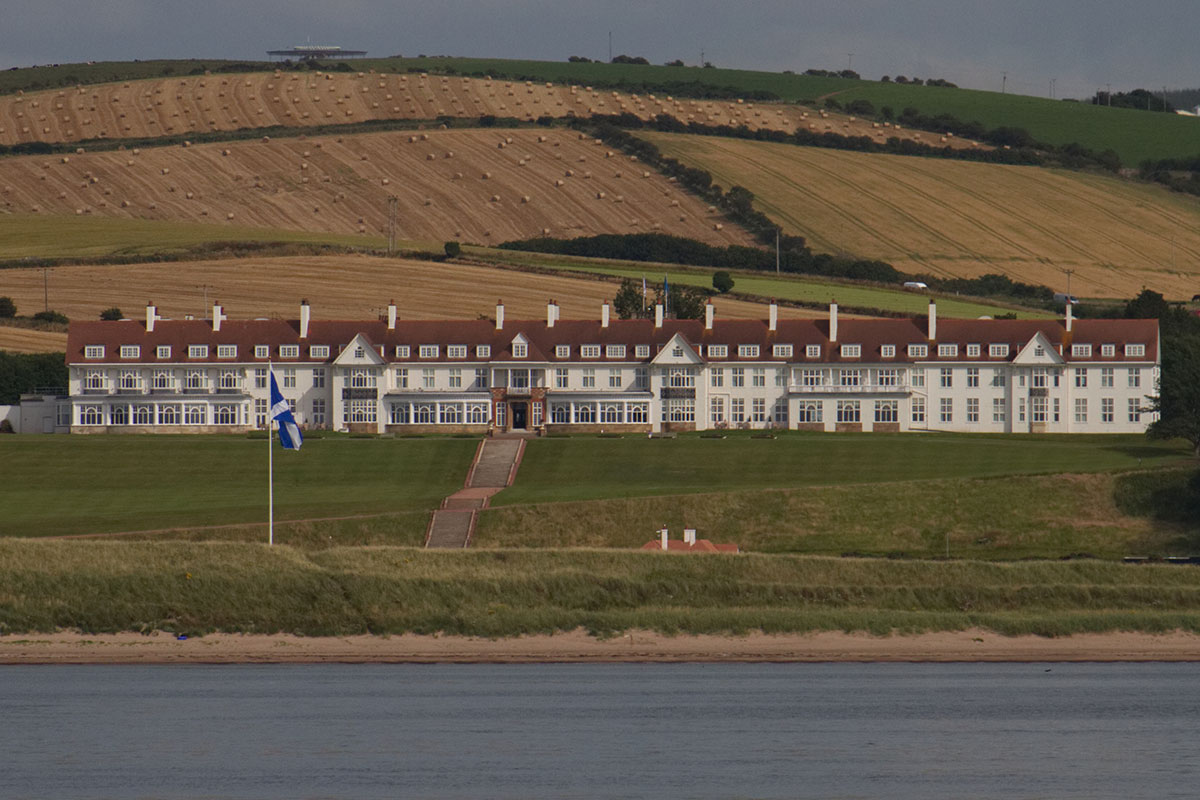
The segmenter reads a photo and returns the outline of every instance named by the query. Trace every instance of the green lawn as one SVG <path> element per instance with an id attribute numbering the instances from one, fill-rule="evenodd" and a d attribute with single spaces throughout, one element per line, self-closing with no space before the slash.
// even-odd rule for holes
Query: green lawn
<path id="1" fill-rule="evenodd" d="M 553 438 L 529 442 L 514 486 L 492 499 L 493 506 L 514 504 L 880 482 L 890 481 L 1132 469 L 1178 464 L 1187 458 L 1188 449 L 1177 444 L 1150 443 L 1140 436 L 1031 436 L 944 434 L 826 434 L 789 433 L 772 440 L 731 433 L 726 439 L 707 439 L 692 435 L 652 440 L 642 436 L 619 439 Z"/>
<path id="2" fill-rule="evenodd" d="M 91 257 L 173 254 L 204 244 L 216 242 L 276 242 L 343 245 L 352 247 L 383 246 L 382 238 L 247 227 L 98 217 L 26 215 L 0 215 L 0 259 Z"/>
<path id="3" fill-rule="evenodd" d="M 77 435 L 73 436 L 7 436 L 0 438 L 0 534 L 20 536 L 77 534 L 266 521 L 267 511 L 267 440 L 228 436 Z M 435 509 L 443 497 L 461 487 L 478 442 L 470 439 L 362 439 L 333 436 L 307 440 L 299 454 L 275 449 L 275 512 L 279 520 Z"/>

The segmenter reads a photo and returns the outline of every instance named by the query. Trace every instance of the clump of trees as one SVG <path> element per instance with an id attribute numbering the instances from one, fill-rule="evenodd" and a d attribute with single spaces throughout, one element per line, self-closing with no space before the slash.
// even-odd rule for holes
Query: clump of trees
<path id="1" fill-rule="evenodd" d="M 625 64 L 648 65 L 650 63 L 645 57 L 637 56 L 631 56 L 622 54 L 612 58 L 610 63 L 617 64 Z"/>
<path id="2" fill-rule="evenodd" d="M 12 318 L 16 316 L 17 307 L 11 297 L 7 296 L 0 296 L 0 318 Z"/>
<path id="3" fill-rule="evenodd" d="M 712 277 L 712 286 L 719 293 L 724 294 L 733 289 L 735 284 L 734 280 L 728 271 L 720 270 L 715 272 Z"/>
<path id="4" fill-rule="evenodd" d="M 22 393 L 28 393 L 39 387 L 66 387 L 68 383 L 68 373 L 64 353 L 50 353 L 22 354 L 0 351 L 0 404 L 16 403 Z"/>
<path id="5" fill-rule="evenodd" d="M 680 319 L 702 319 L 704 315 L 704 307 L 711 293 L 699 287 L 678 284 L 669 286 L 664 296 L 664 284 L 647 284 L 631 278 L 624 278 L 612 304 L 620 319 L 647 318 L 653 316 L 655 305 L 663 304 L 668 316 Z"/>
<path id="6" fill-rule="evenodd" d="M 116 307 L 110 307 L 100 312 L 99 318 L 104 321 L 117 321 L 123 319 L 124 316 L 120 308 Z"/>
<path id="7" fill-rule="evenodd" d="M 1119 92 L 1097 91 L 1087 102 L 1097 105 L 1126 108 L 1136 110 L 1174 113 L 1175 109 L 1161 93 L 1157 95 L 1143 88 L 1139 88 L 1126 92 Z"/>

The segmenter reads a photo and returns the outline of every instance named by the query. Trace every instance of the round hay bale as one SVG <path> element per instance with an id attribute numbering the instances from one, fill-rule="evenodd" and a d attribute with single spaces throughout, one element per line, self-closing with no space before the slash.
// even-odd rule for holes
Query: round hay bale
<path id="1" fill-rule="evenodd" d="M 601 191 L 596 193 L 596 199 L 604 199 L 606 196 L 605 192 Z"/>
<path id="2" fill-rule="evenodd" d="M 714 231 L 721 231 L 723 228 L 723 224 L 719 223 L 715 223 L 713 227 Z"/>
<path id="3" fill-rule="evenodd" d="M 521 203 L 523 204 L 527 204 L 531 202 L 531 197 L 528 195 L 522 195 L 521 199 Z"/>
<path id="4" fill-rule="evenodd" d="M 382 186 L 383 185 L 388 185 L 390 184 L 390 180 L 384 177 L 381 181 Z"/>
<path id="5" fill-rule="evenodd" d="M 170 173 L 170 169 L 165 167 L 161 168 L 161 174 L 163 175 L 167 175 Z"/>
<path id="6" fill-rule="evenodd" d="M 491 176 L 490 172 L 483 172 L 480 179 L 487 180 L 491 178 Z"/>
<path id="7" fill-rule="evenodd" d="M 492 202 L 499 202 L 500 200 L 501 199 L 499 195 L 491 195 L 490 200 Z"/>
<path id="8" fill-rule="evenodd" d="M 227 220 L 233 220 L 235 216 L 233 212 L 229 212 L 225 215 Z"/>
<path id="9" fill-rule="evenodd" d="M 564 185 L 565 183 L 566 182 L 561 179 L 557 179 L 553 182 L 556 187 L 560 187 Z"/>

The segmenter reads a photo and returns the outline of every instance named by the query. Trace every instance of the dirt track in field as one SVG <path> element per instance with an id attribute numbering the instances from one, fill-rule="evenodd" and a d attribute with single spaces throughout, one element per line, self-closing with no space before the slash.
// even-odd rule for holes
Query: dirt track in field
<path id="1" fill-rule="evenodd" d="M 402 239 L 439 242 L 449 240 L 486 244 L 543 235 L 565 238 L 603 233 L 664 232 L 718 244 L 749 244 L 749 237 L 717 212 L 638 162 L 580 135 L 562 130 L 477 130 L 366 134 L 104 152 L 65 156 L 30 156 L 0 159 L 0 212 L 104 216 L 380 236 L 386 233 L 389 195 L 397 197 L 397 235 Z"/>
<path id="2" fill-rule="evenodd" d="M 291 72 L 206 75 L 108 83 L 0 97 L 0 144 L 139 138 L 276 126 L 299 127 L 376 120 L 429 120 L 441 116 L 476 118 L 485 114 L 528 121 L 547 116 L 629 113 L 645 119 L 666 113 L 684 122 L 792 131 L 799 127 L 883 139 L 889 136 L 909 137 L 935 145 L 970 148 L 973 143 L 898 128 L 790 104 L 738 100 L 697 100 L 666 95 L 623 93 L 583 86 L 417 74 Z"/>
<path id="3" fill-rule="evenodd" d="M 1066 290 L 1066 270 L 1071 270 L 1071 292 L 1085 297 L 1128 298 L 1148 287 L 1176 299 L 1189 299 L 1200 290 L 1200 200 L 1141 183 L 1079 172 L 896 156 L 874 155 L 736 140 L 652 134 L 664 153 L 706 170 L 722 185 L 740 184 L 756 194 L 756 206 L 794 232 L 805 236 L 814 249 L 883 260 L 906 272 L 969 277 L 998 272 L 1017 280 Z"/>
<path id="4" fill-rule="evenodd" d="M 503 299 L 509 319 L 543 319 L 548 298 L 558 300 L 562 318 L 599 318 L 601 302 L 614 296 L 618 286 L 616 282 L 535 274 L 473 265 L 357 256 L 264 258 L 110 266 L 55 267 L 50 286 L 51 306 L 74 319 L 97 319 L 101 310 L 116 306 L 133 319 L 143 318 L 145 302 L 152 299 L 163 317 L 208 316 L 208 304 L 219 300 L 231 320 L 274 316 L 297 318 L 300 299 L 309 299 L 316 319 L 375 319 L 394 298 L 404 319 L 470 319 L 494 315 L 496 300 Z M 20 309 L 41 304 L 43 288 L 41 269 L 4 270 L 4 288 Z M 716 302 L 719 317 L 766 319 L 765 305 L 719 298 Z M 819 313 L 783 307 L 779 310 L 783 318 L 810 317 Z M 47 339 L 42 347 L 31 341 L 29 349 L 62 349 L 63 342 Z M 24 330 L 0 327 L 0 348 L 5 348 L 5 332 Z"/>

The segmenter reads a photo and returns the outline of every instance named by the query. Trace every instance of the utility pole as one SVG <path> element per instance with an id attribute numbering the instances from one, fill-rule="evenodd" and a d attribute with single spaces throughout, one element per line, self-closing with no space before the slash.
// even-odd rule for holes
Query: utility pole
<path id="1" fill-rule="evenodd" d="M 398 197 L 391 194 L 388 198 L 388 221 L 387 234 L 388 238 L 387 251 L 389 255 L 394 255 L 396 249 L 398 206 Z"/>
<path id="2" fill-rule="evenodd" d="M 1168 109 L 1167 95 L 1167 88 L 1164 84 L 1163 89 L 1163 107 L 1164 113 Z"/>
<path id="3" fill-rule="evenodd" d="M 48 312 L 48 268 L 44 267 L 43 266 L 44 287 L 44 311 Z"/>
<path id="4" fill-rule="evenodd" d="M 703 69 L 705 62 L 705 55 L 703 47 L 700 51 L 700 62 L 699 66 Z"/>
<path id="5" fill-rule="evenodd" d="M 612 31 L 608 31 L 608 62 L 612 63 L 613 56 L 612 43 Z"/>
<path id="6" fill-rule="evenodd" d="M 1072 274 L 1077 270 L 1073 269 L 1063 269 L 1063 271 L 1066 275 L 1067 279 L 1067 295 L 1071 297 L 1071 278 Z"/>
<path id="7" fill-rule="evenodd" d="M 852 70 L 852 61 L 854 54 L 855 53 L 848 53 L 848 70 Z"/>
<path id="8" fill-rule="evenodd" d="M 780 228 L 776 227 L 775 243 L 776 255 L 776 270 L 777 276 L 780 272 Z"/>
<path id="9" fill-rule="evenodd" d="M 1111 83 L 1106 84 L 1107 89 L 1107 93 L 1106 97 L 1108 106 L 1111 107 Z"/>
<path id="10" fill-rule="evenodd" d="M 1006 93 L 1007 72 L 1003 70 L 1002 75 L 1002 94 Z"/>

